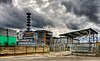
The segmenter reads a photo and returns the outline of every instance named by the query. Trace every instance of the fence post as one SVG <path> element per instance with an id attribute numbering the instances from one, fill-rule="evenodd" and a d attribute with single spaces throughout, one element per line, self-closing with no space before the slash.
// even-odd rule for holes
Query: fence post
<path id="1" fill-rule="evenodd" d="M 0 44 L 0 55 L 1 53 L 1 42 Z"/>
<path id="2" fill-rule="evenodd" d="M 14 55 L 15 53 L 15 45 L 14 47 Z"/>
<path id="3" fill-rule="evenodd" d="M 36 51 L 36 44 L 35 46 L 35 53 Z"/>
<path id="4" fill-rule="evenodd" d="M 44 52 L 44 44 L 43 46 L 43 54 Z"/>
<path id="5" fill-rule="evenodd" d="M 50 50 L 50 46 L 47 46 L 47 51 L 49 54 Z"/>
<path id="6" fill-rule="evenodd" d="M 34 52 L 34 46 L 32 46 L 33 48 L 33 54 Z"/>
<path id="7" fill-rule="evenodd" d="M 27 52 L 27 45 L 26 47 L 26 54 Z"/>

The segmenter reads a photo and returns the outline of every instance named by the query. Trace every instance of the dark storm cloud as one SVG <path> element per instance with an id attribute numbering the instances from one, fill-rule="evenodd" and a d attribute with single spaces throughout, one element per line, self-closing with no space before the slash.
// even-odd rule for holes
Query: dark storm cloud
<path id="1" fill-rule="evenodd" d="M 39 15 L 32 15 L 32 21 L 33 19 L 32 23 L 33 22 L 32 26 L 40 28 L 42 28 L 48 25 L 49 26 L 53 27 L 52 21 L 51 23 L 50 20 Z"/>
<path id="2" fill-rule="evenodd" d="M 75 18 L 71 20 L 68 21 L 70 22 L 65 22 L 65 25 L 71 30 L 76 30 L 81 29 L 85 27 L 87 23 L 86 22 L 87 20 L 82 18 L 77 19 Z M 85 20 L 86 20 L 86 21 L 85 21 Z"/>
<path id="3" fill-rule="evenodd" d="M 12 0 L 0 0 L 0 4 L 12 4 Z"/>
<path id="4" fill-rule="evenodd" d="M 1 13 L 0 18 L 3 18 L 1 19 L 0 20 L 0 24 L 2 24 L 0 27 L 5 27 L 9 28 L 7 27 L 12 28 L 23 28 L 24 27 L 23 23 L 25 23 L 25 17 L 23 12 L 17 8 L 13 6 L 10 6 L 9 4 L 9 7 L 6 3 L 6 5 L 0 5 L 1 6 L 4 8 L 0 9 L 0 15 Z"/>
<path id="5" fill-rule="evenodd" d="M 35 11 L 31 11 L 30 8 L 26 8 L 22 10 L 21 10 L 13 5 L 13 4 L 11 0 L 0 0 L 0 3 L 6 3 L 4 4 L 0 4 L 0 7 L 2 7 L 2 9 L 0 9 L 0 15 L 1 13 L 0 17 L 3 19 L 0 19 L 0 27 L 11 28 L 21 28 L 19 29 L 25 28 L 26 22 L 26 14 L 24 13 L 29 12 L 33 15 L 31 17 L 32 23 L 31 23 L 33 27 L 42 28 L 47 25 L 48 25 L 52 26 L 52 22 L 48 21 L 50 20 L 46 18 L 46 15 L 45 17 L 42 15 L 41 15 Z"/>
<path id="6" fill-rule="evenodd" d="M 93 23 L 97 25 L 93 25 L 94 27 L 98 25 L 98 22 L 100 25 L 100 21 L 98 20 L 98 16 L 96 15 L 98 12 L 98 4 L 95 2 L 100 2 L 100 0 L 49 0 L 45 1 L 41 0 L 33 0 L 33 2 L 32 4 L 32 0 L 0 0 L 0 27 L 13 28 L 19 28 L 21 29 L 27 27 L 25 26 L 26 24 L 26 15 L 25 13 L 29 12 L 33 15 L 31 15 L 32 24 L 31 22 L 32 27 L 41 28 L 47 28 L 45 27 L 49 26 L 55 30 L 60 30 L 59 33 L 62 32 L 61 29 L 66 30 L 66 29 L 71 30 L 75 30 L 82 29 L 87 26 L 88 27 L 89 25 L 88 24 L 92 22 Z"/>
<path id="7" fill-rule="evenodd" d="M 1 7 L 0 11 L 0 15 L 1 13 L 0 18 L 1 18 L 0 21 L 0 25 L 1 23 L 0 27 L 9 28 L 24 28 L 23 22 L 24 24 L 25 22 L 25 17 L 23 12 L 16 7 L 13 6 L 12 0 L 0 0 L 0 9 Z"/>
<path id="8" fill-rule="evenodd" d="M 66 2 L 64 1 L 60 4 L 65 5 L 65 9 L 66 8 L 68 12 L 71 12 L 72 8 L 73 5 L 71 1 Z"/>
<path id="9" fill-rule="evenodd" d="M 88 0 L 86 1 L 84 0 L 84 1 L 83 0 L 78 2 L 83 2 L 80 7 L 79 7 L 80 9 L 78 9 L 76 7 L 74 7 L 74 12 L 76 15 L 79 15 L 79 16 L 84 15 L 88 17 L 90 21 L 94 22 L 94 23 L 99 23 L 99 21 L 98 21 L 98 16 L 96 14 L 98 13 L 98 5 L 97 5 L 95 0 Z M 84 2 L 85 1 L 85 2 Z"/>
<path id="10" fill-rule="evenodd" d="M 33 27 L 42 28 L 46 26 L 50 26 L 53 27 L 53 23 L 45 16 L 43 14 L 39 14 L 39 13 L 33 10 L 32 11 L 27 8 L 26 9 L 25 7 L 24 12 L 30 12 L 31 13 L 31 17 L 32 23 L 31 23 Z"/>
<path id="11" fill-rule="evenodd" d="M 74 23 L 68 23 L 70 24 L 66 24 L 68 28 L 76 30 L 79 29 L 79 25 Z"/>
<path id="12" fill-rule="evenodd" d="M 99 0 L 75 0 L 77 1 L 72 0 L 70 1 L 64 1 L 63 0 L 62 5 L 64 5 L 67 10 L 67 12 L 72 12 L 76 15 L 80 17 L 81 16 L 86 16 L 89 20 L 89 22 L 94 22 L 92 23 L 99 24 L 100 22 L 100 20 L 97 18 L 99 18 L 96 14 L 98 13 L 98 9 L 99 7 L 97 3 L 98 2 L 100 2 Z M 77 25 L 73 23 L 69 23 L 71 24 L 67 25 L 69 28 L 73 29 L 77 29 L 80 27 L 77 27 L 81 25 Z M 70 25 L 70 26 L 69 27 L 69 25 Z M 73 25 L 74 25 L 74 26 L 73 27 Z M 77 28 L 74 28 L 75 27 Z"/>

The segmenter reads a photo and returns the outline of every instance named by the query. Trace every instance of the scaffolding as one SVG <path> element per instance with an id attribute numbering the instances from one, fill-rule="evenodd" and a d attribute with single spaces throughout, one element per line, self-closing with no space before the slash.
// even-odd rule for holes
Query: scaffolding
<path id="1" fill-rule="evenodd" d="M 66 37 L 67 41 L 67 46 L 71 47 L 70 48 L 70 51 L 75 52 L 93 52 L 91 53 L 96 52 L 96 42 L 98 42 L 98 32 L 97 32 L 94 30 L 90 28 L 88 29 L 81 30 L 79 31 L 71 32 L 63 34 L 60 34 L 60 37 Z M 84 38 L 88 38 L 84 41 L 88 41 L 86 42 L 85 42 L 81 39 L 79 38 L 83 37 L 84 35 Z M 80 42 L 76 43 L 75 44 L 75 39 L 80 39 Z"/>

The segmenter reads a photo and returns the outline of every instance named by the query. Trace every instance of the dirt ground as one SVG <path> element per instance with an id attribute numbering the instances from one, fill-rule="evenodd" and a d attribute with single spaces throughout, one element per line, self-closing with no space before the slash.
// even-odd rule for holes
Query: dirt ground
<path id="1" fill-rule="evenodd" d="M 6 58 L 2 58 L 2 60 L 0 57 L 0 61 L 100 61 L 100 57 L 90 57 L 76 56 L 67 56 L 53 57 L 46 57 L 48 56 L 44 57 L 40 57 L 36 56 L 38 57 L 28 56 L 22 56 L 24 57 L 20 56 L 15 56 L 17 57 L 11 57 L 7 58 L 6 56 Z"/>
<path id="2" fill-rule="evenodd" d="M 70 52 L 52 52 L 48 54 L 30 54 L 30 55 L 19 55 L 19 56 L 5 56 L 5 57 L 0 57 L 0 61 L 100 61 L 100 57 L 90 57 L 90 56 L 75 56 L 75 55 L 66 55 L 66 53 L 68 54 L 68 53 L 70 53 Z M 66 55 L 66 56 L 65 56 Z"/>

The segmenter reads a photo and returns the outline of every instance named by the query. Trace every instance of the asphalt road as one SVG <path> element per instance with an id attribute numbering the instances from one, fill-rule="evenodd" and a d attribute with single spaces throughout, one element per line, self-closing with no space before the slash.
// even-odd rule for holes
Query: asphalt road
<path id="1" fill-rule="evenodd" d="M 100 61 L 100 57 L 87 57 L 83 56 L 85 57 L 81 56 L 67 56 L 53 57 L 45 57 L 47 56 L 43 57 L 40 57 L 36 56 L 38 57 L 34 56 L 36 57 L 30 56 L 12 56 L 8 57 L 4 57 L 2 58 L 1 56 L 0 61 Z"/>

